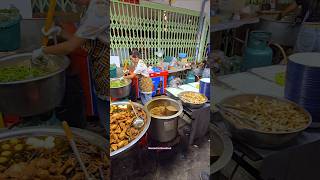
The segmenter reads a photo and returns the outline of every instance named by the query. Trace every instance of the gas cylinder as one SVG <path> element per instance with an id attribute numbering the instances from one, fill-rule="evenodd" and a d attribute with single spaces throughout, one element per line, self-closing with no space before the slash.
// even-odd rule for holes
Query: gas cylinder
<path id="1" fill-rule="evenodd" d="M 247 70 L 252 68 L 265 66 L 272 65 L 272 60 L 273 54 L 272 50 L 269 46 L 269 42 L 272 34 L 269 32 L 258 31 L 254 31 L 250 33 L 249 39 L 244 55 L 244 61 L 242 67 L 243 70 Z"/>

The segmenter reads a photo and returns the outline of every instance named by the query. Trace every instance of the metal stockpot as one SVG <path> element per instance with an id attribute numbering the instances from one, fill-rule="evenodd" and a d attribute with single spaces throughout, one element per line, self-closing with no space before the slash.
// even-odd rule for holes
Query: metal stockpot
<path id="1" fill-rule="evenodd" d="M 245 127 L 240 125 L 229 116 L 222 112 L 221 113 L 222 117 L 224 118 L 224 122 L 226 126 L 234 138 L 244 142 L 255 147 L 262 148 L 274 148 L 284 146 L 292 141 L 296 137 L 306 129 L 308 128 L 312 121 L 312 118 L 309 112 L 295 103 L 288 100 L 270 96 L 265 95 L 253 94 L 241 94 L 239 95 L 231 96 L 224 99 L 220 102 L 223 105 L 231 105 L 240 104 L 246 102 L 251 101 L 257 97 L 262 99 L 269 100 L 274 100 L 285 103 L 293 105 L 297 109 L 306 116 L 308 117 L 309 121 L 303 128 L 287 132 L 286 131 L 282 132 L 267 132 L 256 129 Z"/>
<path id="2" fill-rule="evenodd" d="M 127 85 L 121 87 L 115 88 L 110 88 L 110 96 L 113 98 L 124 98 L 129 96 L 130 94 L 132 80 L 130 79 L 126 79 L 127 83 L 128 81 Z M 119 79 L 117 78 L 113 78 L 115 79 L 111 79 L 111 81 L 114 81 Z"/>
<path id="3" fill-rule="evenodd" d="M 54 63 L 57 69 L 52 73 L 50 73 L 44 76 L 25 80 L 10 82 L 0 83 L 0 112 L 22 116 L 30 116 L 39 114 L 47 112 L 52 110 L 60 104 L 64 96 L 65 90 L 65 72 L 70 62 L 66 57 L 49 55 L 48 57 L 50 62 Z M 13 55 L 0 59 L 0 67 L 4 67 L 9 66 L 29 63 L 32 55 L 31 53 L 25 53 L 23 54 Z"/>
<path id="4" fill-rule="evenodd" d="M 145 106 L 147 110 L 151 117 L 150 132 L 151 138 L 160 142 L 167 142 L 172 140 L 176 137 L 177 133 L 178 121 L 179 115 L 182 113 L 183 109 L 182 105 L 175 100 L 165 97 L 160 97 L 152 100 L 148 102 Z M 160 116 L 152 115 L 150 112 L 151 109 L 158 106 L 162 106 L 160 105 L 169 106 L 173 106 L 179 111 L 175 114 L 170 116 Z"/>

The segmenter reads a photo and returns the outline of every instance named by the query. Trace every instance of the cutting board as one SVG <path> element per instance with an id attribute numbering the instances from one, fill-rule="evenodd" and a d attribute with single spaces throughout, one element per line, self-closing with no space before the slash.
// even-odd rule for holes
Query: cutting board
<path id="1" fill-rule="evenodd" d="M 277 74 L 282 72 L 286 72 L 286 66 L 284 65 L 276 65 L 272 66 L 258 68 L 254 68 L 248 71 L 253 73 L 270 81 L 275 82 L 275 78 Z"/>

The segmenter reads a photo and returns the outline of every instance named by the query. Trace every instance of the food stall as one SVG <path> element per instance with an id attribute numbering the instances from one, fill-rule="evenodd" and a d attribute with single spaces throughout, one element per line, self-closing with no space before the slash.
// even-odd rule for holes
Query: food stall
<path id="1" fill-rule="evenodd" d="M 202 171 L 209 173 L 209 154 L 208 131 L 210 111 L 210 70 L 206 64 L 209 26 L 207 13 L 201 13 L 201 1 L 191 2 L 184 7 L 177 7 L 180 2 L 172 2 L 171 6 L 163 2 L 157 1 L 152 2 L 144 1 L 137 3 L 132 3 L 117 1 L 111 1 L 111 12 L 110 39 L 111 43 L 110 72 L 111 77 L 110 84 L 111 107 L 110 112 L 110 155 L 113 165 L 111 175 L 114 179 L 128 178 L 137 179 L 142 178 L 141 173 L 145 178 L 154 179 L 165 176 L 170 179 L 183 176 L 187 173 L 184 167 L 188 166 L 194 171 L 187 176 L 197 178 Z M 138 68 L 145 67 L 143 72 L 135 74 L 138 80 L 132 78 L 131 74 L 136 73 Z M 144 77 L 140 79 L 144 72 L 150 80 L 144 85 Z M 177 171 L 167 170 L 164 162 L 170 163 L 171 167 Z M 198 156 L 204 161 L 188 163 L 196 160 L 193 156 Z M 146 95 L 151 98 L 146 101 L 142 98 Z M 143 167 L 150 163 L 150 170 Z M 192 11 L 192 5 L 196 5 L 196 9 Z M 208 8 L 208 2 L 202 6 Z M 185 158 L 180 160 L 180 156 Z"/>
<path id="2" fill-rule="evenodd" d="M 232 15 L 233 19 L 224 19 L 224 22 L 217 23 L 218 16 L 222 16 L 224 9 L 220 9 L 220 15 L 218 11 L 219 4 L 228 1 L 220 1 L 216 3 L 215 14 L 212 18 L 217 24 L 211 25 L 211 34 L 213 49 L 209 59 L 212 59 L 212 75 L 211 79 L 212 85 L 211 90 L 212 94 L 211 109 L 212 114 L 210 124 L 228 136 L 232 141 L 234 150 L 230 164 L 225 166 L 223 170 L 218 171 L 215 163 L 211 163 L 211 175 L 215 177 L 220 176 L 235 180 L 260 179 L 290 180 L 307 179 L 318 179 L 316 164 L 320 157 L 316 150 L 320 147 L 319 120 L 318 116 L 319 106 L 318 95 L 313 94 L 318 85 L 319 63 L 319 52 L 293 52 L 300 24 L 296 22 L 298 14 L 294 12 L 278 21 L 277 17 L 281 11 L 293 1 L 278 1 L 257 1 L 243 2 L 243 6 Z M 219 40 L 218 30 L 226 34 L 224 41 Z M 251 18 L 256 18 L 255 25 L 248 25 Z M 270 7 L 273 2 L 277 2 L 273 8 Z M 276 43 L 277 49 L 273 49 Z"/>
<path id="3" fill-rule="evenodd" d="M 70 67 L 74 68 L 72 57 L 51 55 L 46 55 L 43 60 L 47 63 L 40 65 L 34 64 L 31 60 L 32 50 L 48 43 L 41 43 L 46 37 L 41 37 L 41 29 L 48 20 L 50 15 L 69 18 L 71 14 L 75 17 L 80 13 L 70 10 L 73 5 L 69 0 L 59 4 L 54 0 L 50 1 L 34 1 L 31 5 L 31 1 L 18 2 L 2 1 L 0 8 L 0 47 L 0 93 L 1 101 L 0 110 L 1 114 L 0 141 L 0 179 L 86 179 L 109 179 L 109 154 L 106 150 L 109 144 L 105 137 L 105 133 L 94 131 L 87 126 L 85 109 L 72 106 L 67 106 L 66 102 L 73 98 L 73 103 L 83 104 L 77 91 L 71 88 L 72 84 L 78 84 L 70 76 Z M 77 111 L 78 116 L 74 116 L 71 112 L 72 108 Z M 78 21 L 73 20 L 66 24 L 71 26 Z M 70 94 L 70 88 L 74 95 Z M 87 115 L 91 113 L 87 110 Z"/>

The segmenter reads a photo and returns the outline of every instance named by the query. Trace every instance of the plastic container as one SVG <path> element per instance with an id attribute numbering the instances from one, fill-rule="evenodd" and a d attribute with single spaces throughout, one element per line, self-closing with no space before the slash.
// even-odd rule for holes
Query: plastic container
<path id="1" fill-rule="evenodd" d="M 7 21 L 4 21 L 0 22 L 0 51 L 12 51 L 17 49 L 20 48 L 21 37 L 20 28 L 20 24 L 21 18 L 19 14 L 17 17 L 13 17 Z"/>
<path id="2" fill-rule="evenodd" d="M 117 67 L 115 65 L 111 65 L 110 68 L 110 78 L 116 78 L 117 76 Z"/>
<path id="3" fill-rule="evenodd" d="M 272 33 L 255 31 L 250 33 L 250 37 L 249 40 L 248 45 L 245 50 L 244 62 L 243 63 L 242 70 L 246 70 L 257 67 L 260 67 L 272 65 L 272 60 L 273 54 L 272 50 L 268 45 L 268 40 L 269 42 L 271 38 L 271 34 Z"/>
<path id="4" fill-rule="evenodd" d="M 187 53 L 178 53 L 179 58 L 186 58 L 187 57 Z"/>

